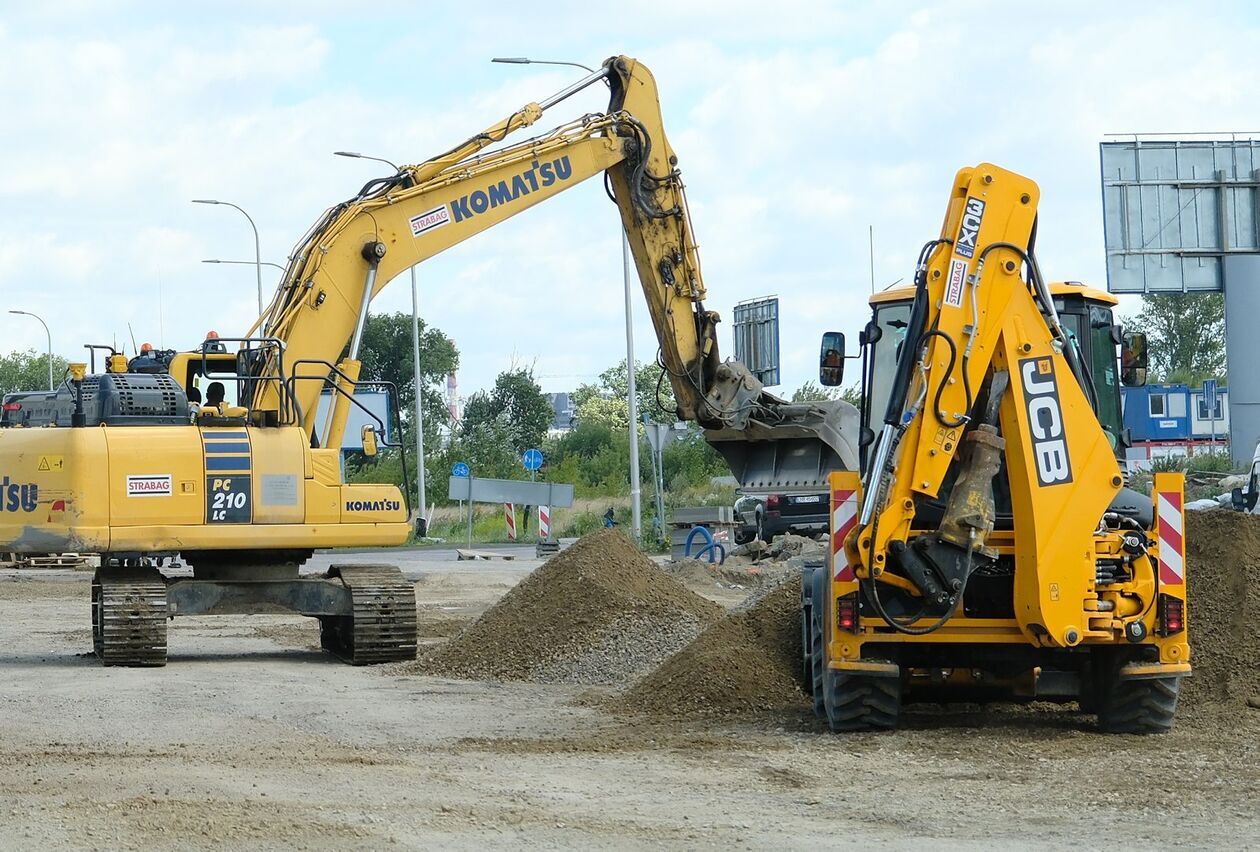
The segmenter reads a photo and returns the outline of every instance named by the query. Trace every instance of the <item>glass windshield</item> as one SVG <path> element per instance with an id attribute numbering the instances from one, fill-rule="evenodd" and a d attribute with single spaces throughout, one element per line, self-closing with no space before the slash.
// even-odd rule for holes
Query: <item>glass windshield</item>
<path id="1" fill-rule="evenodd" d="M 868 394 L 869 406 L 869 420 L 866 425 L 872 428 L 882 422 L 895 374 L 897 356 L 906 333 L 911 307 L 909 302 L 879 306 L 875 312 L 875 320 L 882 333 L 879 339 L 871 348 L 869 354 L 872 365 L 872 380 Z"/>
<path id="2" fill-rule="evenodd" d="M 1089 309 L 1089 343 L 1088 348 L 1089 364 L 1098 397 L 1098 416 L 1100 423 L 1112 436 L 1113 444 L 1117 443 L 1122 431 L 1122 422 L 1116 348 L 1112 335 L 1113 318 L 1110 308 L 1091 305 Z"/>

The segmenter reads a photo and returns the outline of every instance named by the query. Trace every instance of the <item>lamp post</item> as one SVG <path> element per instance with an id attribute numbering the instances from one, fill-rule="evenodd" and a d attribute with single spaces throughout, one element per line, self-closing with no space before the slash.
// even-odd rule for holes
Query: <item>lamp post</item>
<path id="1" fill-rule="evenodd" d="M 422 395 L 423 387 L 421 372 L 419 319 L 418 308 L 418 290 L 415 266 L 411 265 L 410 270 L 412 305 L 412 329 L 416 435 L 418 510 L 418 515 L 427 528 L 426 476 L 423 427 Z M 400 167 L 386 159 L 348 151 L 336 151 L 333 155 L 343 157 L 375 161 L 388 165 L 396 171 L 401 171 Z"/>
<path id="2" fill-rule="evenodd" d="M 261 317 L 263 310 L 263 293 L 261 273 L 262 264 L 260 250 L 260 244 L 258 231 L 255 222 L 244 209 L 233 203 L 214 199 L 193 199 L 191 203 L 229 206 L 239 211 L 249 222 L 254 233 L 256 254 L 257 299 L 259 316 Z"/>
<path id="3" fill-rule="evenodd" d="M 623 224 L 619 231 L 623 256 L 623 281 L 625 300 L 627 354 L 626 358 L 630 463 L 630 484 L 632 507 L 632 537 L 636 542 L 641 538 L 642 528 L 638 428 L 638 421 L 633 334 L 631 265 L 628 239 Z M 580 68 L 593 73 L 594 69 L 581 63 L 549 60 L 537 60 L 525 57 L 495 57 L 491 61 L 495 63 L 528 65 L 529 64 L 570 66 Z"/>
<path id="4" fill-rule="evenodd" d="M 20 310 L 9 310 L 10 314 L 29 316 L 38 320 L 45 329 L 47 338 L 47 352 L 48 364 L 49 386 L 50 391 L 54 390 L 53 360 L 50 331 L 45 321 L 36 314 Z"/>
<path id="5" fill-rule="evenodd" d="M 218 264 L 256 265 L 256 262 L 252 261 L 222 260 L 220 259 L 208 259 L 200 261 L 204 263 Z M 278 264 L 270 262 L 261 262 L 261 266 L 268 266 L 284 271 L 284 267 Z"/>

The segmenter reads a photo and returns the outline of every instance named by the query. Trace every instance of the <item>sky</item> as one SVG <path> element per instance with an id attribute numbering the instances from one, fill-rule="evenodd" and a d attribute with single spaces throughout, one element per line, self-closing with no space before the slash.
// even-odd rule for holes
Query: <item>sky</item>
<path id="1" fill-rule="evenodd" d="M 783 393 L 816 376 L 818 337 L 829 329 L 855 335 L 866 319 L 872 269 L 868 228 L 873 228 L 875 285 L 909 279 L 919 247 L 937 234 L 956 169 L 987 160 L 1034 178 L 1042 189 L 1037 253 L 1046 276 L 1106 286 L 1097 146 L 1107 133 L 1255 131 L 1260 7 L 1249 3 L 823 2 L 819 0 L 643 0 L 631 7 L 483 2 L 477 4 L 284 2 L 144 3 L 104 0 L 0 4 L 0 305 L 41 315 L 51 325 L 54 350 L 73 358 L 87 342 L 193 348 L 210 328 L 227 337 L 244 333 L 257 315 L 253 266 L 207 265 L 202 259 L 254 260 L 253 234 L 246 219 L 230 207 L 191 204 L 192 198 L 217 198 L 241 205 L 258 225 L 263 261 L 284 264 L 297 239 L 329 207 L 387 168 L 330 154 L 349 149 L 404 163 L 421 162 L 582 75 L 575 68 L 490 64 L 495 55 L 596 64 L 617 53 L 637 57 L 657 76 L 666 128 L 687 188 L 711 308 L 722 313 L 721 348 L 731 354 L 729 315 L 736 302 L 771 294 L 780 297 Z M 546 391 L 571 390 L 626 356 L 618 217 L 599 180 L 589 181 L 419 266 L 421 316 L 454 339 L 461 353 L 460 394 L 490 385 L 504 368 L 530 365 Z M 1 351 L 45 347 L 44 330 L 32 319 L 0 312 Z M 597 86 L 545 113 L 536 131 L 606 108 L 606 89 Z M 634 294 L 635 357 L 652 361 L 658 348 L 642 296 Z M 405 274 L 375 299 L 373 312 L 411 311 Z M 279 272 L 263 267 L 268 297 Z"/>

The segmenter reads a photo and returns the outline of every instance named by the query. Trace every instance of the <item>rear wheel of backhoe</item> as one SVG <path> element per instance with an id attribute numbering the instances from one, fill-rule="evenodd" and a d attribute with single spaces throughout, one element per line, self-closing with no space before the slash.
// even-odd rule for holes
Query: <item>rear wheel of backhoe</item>
<path id="1" fill-rule="evenodd" d="M 1106 733 L 1151 734 L 1165 733 L 1172 729 L 1181 683 L 1181 677 L 1137 679 L 1123 679 L 1119 676 L 1120 664 L 1108 661 L 1095 672 L 1095 690 L 1090 700 L 1097 714 L 1100 729 Z"/>
<path id="2" fill-rule="evenodd" d="M 835 733 L 870 730 L 890 730 L 897 727 L 901 704 L 901 683 L 898 677 L 874 676 L 827 669 L 824 673 L 824 701 L 829 728 Z"/>
<path id="3" fill-rule="evenodd" d="M 810 634 L 810 692 L 816 717 L 825 720 L 827 716 L 824 699 L 824 677 L 826 669 L 825 629 L 827 586 L 826 568 L 818 568 L 813 571 L 810 579 L 811 591 L 811 603 L 808 626 Z"/>

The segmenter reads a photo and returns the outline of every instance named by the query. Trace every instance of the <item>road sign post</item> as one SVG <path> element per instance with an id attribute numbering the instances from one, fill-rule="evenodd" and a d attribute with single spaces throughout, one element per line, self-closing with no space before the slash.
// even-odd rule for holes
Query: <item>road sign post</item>
<path id="1" fill-rule="evenodd" d="M 525 451 L 522 456 L 522 462 L 525 469 L 530 472 L 531 477 L 531 481 L 535 481 L 537 471 L 542 467 L 544 458 L 540 449 L 532 448 Z"/>
<path id="2" fill-rule="evenodd" d="M 460 461 L 453 464 L 451 474 L 453 478 L 466 478 L 471 479 L 471 475 L 470 466 L 465 462 Z M 459 513 L 459 519 L 463 520 L 464 508 L 464 498 L 462 494 L 458 497 Z M 469 506 L 469 514 L 468 537 L 469 547 L 471 547 L 472 526 L 471 521 L 471 511 L 472 509 L 470 501 Z"/>

